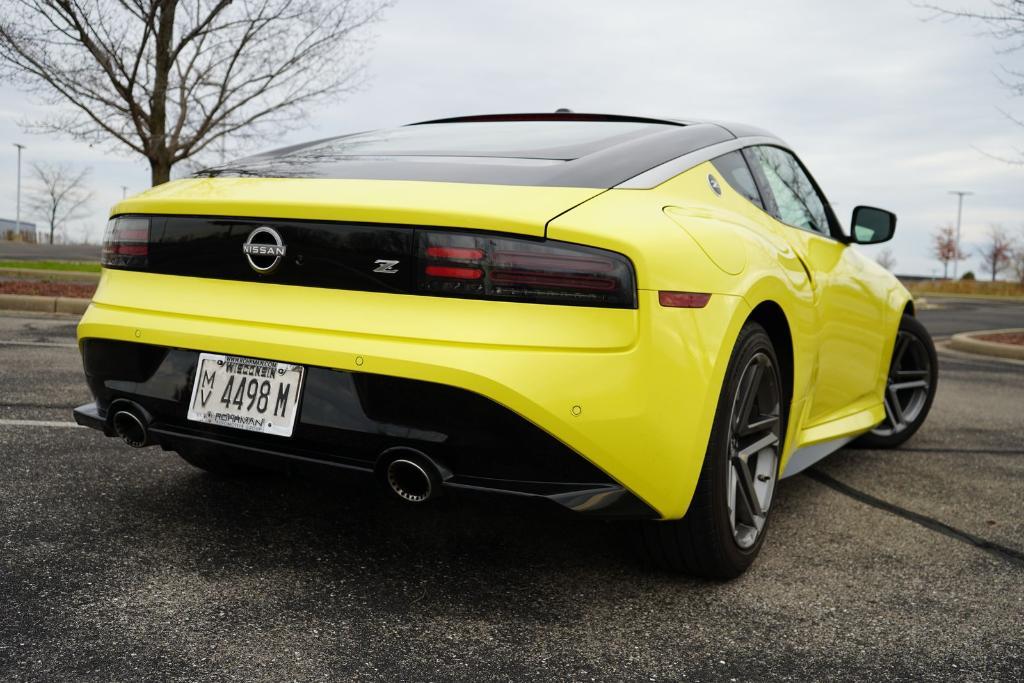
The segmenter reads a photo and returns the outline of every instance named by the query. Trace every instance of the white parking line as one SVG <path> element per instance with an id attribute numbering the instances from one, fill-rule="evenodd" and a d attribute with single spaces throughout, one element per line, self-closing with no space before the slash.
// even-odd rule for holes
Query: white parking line
<path id="1" fill-rule="evenodd" d="M 26 426 L 41 427 L 64 428 L 70 428 L 79 427 L 78 424 L 72 421 L 57 421 L 35 420 L 13 419 L 0 419 L 0 427 L 7 426 Z"/>
<path id="2" fill-rule="evenodd" d="M 0 340 L 0 345 L 29 346 L 54 347 L 67 348 L 77 348 L 77 345 L 72 343 L 46 342 L 41 342 L 22 340 Z"/>

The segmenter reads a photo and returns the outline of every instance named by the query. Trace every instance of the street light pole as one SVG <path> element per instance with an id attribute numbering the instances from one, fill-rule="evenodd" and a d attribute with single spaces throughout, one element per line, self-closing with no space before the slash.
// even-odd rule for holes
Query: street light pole
<path id="1" fill-rule="evenodd" d="M 967 191 L 949 191 L 950 194 L 954 194 L 958 196 L 958 205 L 956 229 L 956 252 L 954 256 L 954 268 L 953 279 L 957 279 L 958 264 L 960 257 L 960 251 L 959 247 L 960 243 L 961 225 L 963 200 L 964 196 L 973 194 L 973 192 Z"/>
<path id="2" fill-rule="evenodd" d="M 21 180 L 21 162 L 22 150 L 26 147 L 22 144 L 18 143 L 13 143 L 17 150 L 17 170 L 16 211 L 16 225 L 15 230 L 19 238 L 21 233 L 20 222 L 20 202 Z"/>

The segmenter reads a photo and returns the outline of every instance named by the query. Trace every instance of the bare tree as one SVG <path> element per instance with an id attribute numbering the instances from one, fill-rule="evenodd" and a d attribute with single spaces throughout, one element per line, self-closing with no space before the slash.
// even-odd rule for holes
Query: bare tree
<path id="1" fill-rule="evenodd" d="M 70 166 L 61 164 L 52 165 L 37 163 L 31 166 L 31 175 L 35 186 L 28 197 L 27 205 L 34 214 L 44 218 L 49 227 L 49 243 L 53 245 L 55 231 L 64 227 L 67 222 L 84 216 L 93 194 L 85 187 L 91 169 L 85 168 L 77 171 Z"/>
<path id="2" fill-rule="evenodd" d="M 948 279 L 948 267 L 951 262 L 962 260 L 968 257 L 958 245 L 954 226 L 949 224 L 936 228 L 932 234 L 932 253 L 943 265 L 943 279 Z"/>
<path id="3" fill-rule="evenodd" d="M 1005 46 L 1000 50 L 1004 55 L 1024 51 L 1024 0 L 990 0 L 988 10 L 975 10 L 947 7 L 929 2 L 917 3 L 922 7 L 931 10 L 936 16 L 967 20 L 985 26 L 988 34 Z M 1003 66 L 998 80 L 1015 96 L 1024 98 L 1024 70 Z M 1016 158 L 996 157 L 1013 164 L 1024 164 L 1024 148 L 1015 149 Z M 1019 126 L 1024 127 L 1024 120 L 1002 110 L 1003 115 Z"/>
<path id="4" fill-rule="evenodd" d="M 258 137 L 295 127 L 311 104 L 336 99 L 359 86 L 364 72 L 365 29 L 379 17 L 388 0 L 96 0 L 4 0 L 0 20 L 0 73 L 52 104 L 61 104 L 65 113 L 27 127 L 40 132 L 58 132 L 89 143 L 110 142 L 114 147 L 140 154 L 149 161 L 153 185 L 169 180 L 172 167 L 221 141 Z"/>
<path id="5" fill-rule="evenodd" d="M 891 249 L 890 248 L 886 248 L 880 251 L 876 257 L 876 262 L 884 268 L 892 272 L 895 267 L 897 262 Z"/>
<path id="6" fill-rule="evenodd" d="M 1020 237 L 1011 255 L 1011 268 L 1017 281 L 1024 285 L 1024 229 L 1022 227 Z"/>
<path id="7" fill-rule="evenodd" d="M 991 280 L 995 281 L 999 273 L 1008 267 L 1011 262 L 1011 254 L 1013 253 L 1014 241 L 1004 228 L 997 224 L 992 224 L 989 229 L 987 242 L 980 247 L 978 252 L 986 269 L 991 274 Z"/>

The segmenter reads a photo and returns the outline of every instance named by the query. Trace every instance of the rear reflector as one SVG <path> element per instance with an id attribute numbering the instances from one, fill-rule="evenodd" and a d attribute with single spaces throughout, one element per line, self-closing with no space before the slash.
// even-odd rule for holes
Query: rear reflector
<path id="1" fill-rule="evenodd" d="M 101 256 L 101 265 L 107 267 L 134 269 L 144 269 L 148 264 L 150 236 L 150 219 L 140 217 L 119 217 L 109 220 L 105 232 Z"/>
<path id="2" fill-rule="evenodd" d="M 665 307 L 690 308 L 701 308 L 705 307 L 712 294 L 704 293 L 678 292 L 670 291 L 659 291 L 659 303 Z"/>

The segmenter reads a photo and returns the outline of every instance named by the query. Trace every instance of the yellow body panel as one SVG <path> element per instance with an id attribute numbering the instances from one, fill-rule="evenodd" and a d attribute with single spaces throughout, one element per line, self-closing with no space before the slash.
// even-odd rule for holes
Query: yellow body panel
<path id="1" fill-rule="evenodd" d="M 110 215 L 130 213 L 212 215 L 287 219 L 340 220 L 375 223 L 389 223 L 460 227 L 543 236 L 545 223 L 553 216 L 594 196 L 599 190 L 588 188 L 560 188 L 385 180 L 262 178 L 207 178 L 179 180 L 158 186 L 114 206 Z"/>
<path id="2" fill-rule="evenodd" d="M 705 180 L 711 166 L 705 163 L 651 190 L 599 190 L 388 181 L 269 179 L 209 179 L 172 182 L 119 204 L 112 213 L 185 214 L 400 223 L 510 231 L 593 245 L 626 254 L 636 266 L 640 303 L 636 310 L 560 306 L 332 290 L 105 270 L 93 302 L 79 325 L 79 338 L 105 338 L 264 358 L 443 383 L 479 393 L 525 417 L 585 457 L 670 520 L 686 513 L 699 475 L 725 371 L 737 335 L 753 310 L 766 303 L 783 310 L 793 343 L 792 404 L 782 465 L 796 447 L 865 431 L 882 419 L 881 396 L 898 319 L 910 297 L 894 278 L 837 242 L 819 246 L 770 218 L 723 183 L 723 195 L 712 194 Z M 713 293 L 703 309 L 664 308 L 658 304 L 657 290 Z M 869 303 L 850 301 L 854 295 L 871 298 Z"/>

